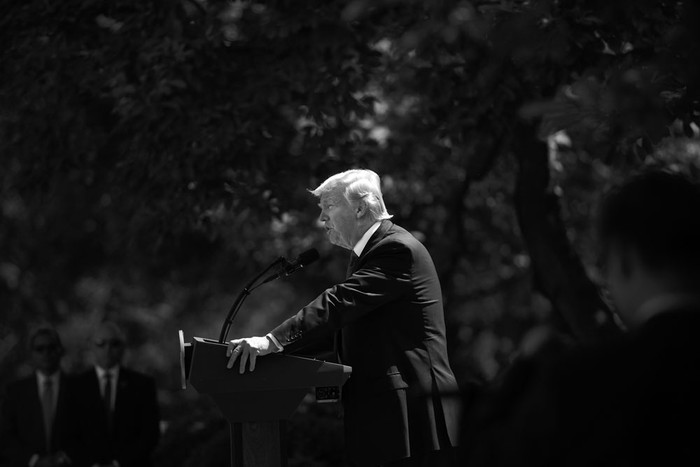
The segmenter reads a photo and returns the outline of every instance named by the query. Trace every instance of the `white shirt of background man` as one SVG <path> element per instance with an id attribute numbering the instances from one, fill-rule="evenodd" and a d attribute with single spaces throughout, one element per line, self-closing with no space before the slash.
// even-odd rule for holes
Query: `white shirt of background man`
<path id="1" fill-rule="evenodd" d="M 53 421 L 55 419 L 55 415 L 59 391 L 60 389 L 60 370 L 51 375 L 46 375 L 38 371 L 36 373 L 36 377 L 39 399 L 41 402 L 44 398 L 44 393 L 46 389 L 46 382 L 50 380 L 52 390 L 51 411 L 51 415 L 50 419 Z M 33 454 L 28 463 L 28 467 L 34 467 L 40 458 L 38 453 Z"/>
<path id="2" fill-rule="evenodd" d="M 57 397 L 59 392 L 60 378 L 60 372 L 58 371 L 51 375 L 44 375 L 42 372 L 36 371 L 37 379 L 38 391 L 40 400 L 43 400 L 44 396 L 44 392 L 46 387 L 46 380 L 51 381 L 52 393 L 51 409 L 52 411 L 52 419 L 55 418 L 55 414 L 57 403 Z"/>
<path id="3" fill-rule="evenodd" d="M 95 366 L 96 371 L 100 387 L 100 392 L 102 397 L 104 398 L 106 382 L 106 375 L 110 374 L 111 396 L 109 406 L 111 411 L 114 411 L 116 395 L 116 391 L 119 374 L 119 366 L 106 370 L 99 366 Z"/>

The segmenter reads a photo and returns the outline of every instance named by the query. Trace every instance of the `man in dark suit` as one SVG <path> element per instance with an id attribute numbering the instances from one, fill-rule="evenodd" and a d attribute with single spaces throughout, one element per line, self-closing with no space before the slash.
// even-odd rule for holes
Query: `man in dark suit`
<path id="1" fill-rule="evenodd" d="M 115 323 L 105 322 L 98 327 L 92 339 L 95 356 L 95 367 L 78 377 L 79 392 L 82 412 L 81 419 L 80 440 L 85 449 L 83 462 L 89 466 L 138 467 L 147 467 L 151 465 L 150 456 L 156 445 L 159 437 L 159 413 L 156 396 L 156 387 L 152 378 L 127 368 L 122 365 L 126 342 L 124 334 Z"/>
<path id="2" fill-rule="evenodd" d="M 277 351 L 292 352 L 323 339 L 335 337 L 336 350 L 342 363 L 352 366 L 353 374 L 343 389 L 342 398 L 345 412 L 346 449 L 351 461 L 357 466 L 431 466 L 450 465 L 456 438 L 458 408 L 453 397 L 458 389 L 448 361 L 440 284 L 431 258 L 425 247 L 408 232 L 390 221 L 381 193 L 379 176 L 370 170 L 350 170 L 331 177 L 311 193 L 320 198 L 321 220 L 324 224 L 331 243 L 353 251 L 347 280 L 328 289 L 295 315 L 264 336 L 230 341 L 227 351 L 230 369 L 240 354 L 239 370 L 244 371 L 248 361 L 253 371 L 256 357 Z"/>
<path id="3" fill-rule="evenodd" d="M 52 327 L 40 327 L 32 333 L 29 340 L 32 362 L 35 369 L 34 374 L 10 385 L 0 411 L 0 465 L 16 467 L 54 467 L 71 465 L 74 454 L 74 430 L 71 392 L 73 388 L 71 379 L 59 368 L 64 351 L 59 334 Z"/>
<path id="4" fill-rule="evenodd" d="M 629 331 L 620 341 L 596 348 L 583 348 L 541 356 L 526 373 L 521 372 L 506 383 L 487 414 L 469 424 L 464 436 L 471 440 L 464 464 L 471 467 L 534 466 L 577 466 L 700 465 L 700 451 L 696 448 L 700 434 L 700 354 L 698 340 L 700 336 L 700 186 L 678 175 L 655 171 L 638 177 L 611 193 L 606 200 L 600 218 L 600 229 L 608 287 L 617 312 Z"/>

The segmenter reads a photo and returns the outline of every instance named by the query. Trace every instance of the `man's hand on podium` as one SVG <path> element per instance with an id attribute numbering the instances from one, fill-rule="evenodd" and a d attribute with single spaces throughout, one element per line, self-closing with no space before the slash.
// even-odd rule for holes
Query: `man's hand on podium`
<path id="1" fill-rule="evenodd" d="M 250 361 L 249 370 L 254 371 L 257 357 L 269 354 L 276 350 L 275 346 L 267 336 L 263 337 L 254 337 L 235 339 L 228 342 L 226 354 L 229 359 L 227 364 L 227 368 L 232 368 L 237 359 L 240 357 L 239 371 L 242 375 L 245 371 L 246 362 Z"/>

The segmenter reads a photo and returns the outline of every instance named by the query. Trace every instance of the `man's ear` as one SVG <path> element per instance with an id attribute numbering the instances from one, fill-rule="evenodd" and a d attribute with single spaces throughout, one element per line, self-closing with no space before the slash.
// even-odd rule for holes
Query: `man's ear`
<path id="1" fill-rule="evenodd" d="M 368 203 L 363 199 L 362 199 L 358 201 L 355 211 L 356 209 L 356 218 L 360 219 L 366 215 L 369 209 Z"/>

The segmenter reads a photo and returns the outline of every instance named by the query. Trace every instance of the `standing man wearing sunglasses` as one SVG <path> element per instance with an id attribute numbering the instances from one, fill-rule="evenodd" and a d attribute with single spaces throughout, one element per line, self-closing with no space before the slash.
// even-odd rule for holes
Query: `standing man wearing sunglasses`
<path id="1" fill-rule="evenodd" d="M 60 363 L 64 352 L 60 337 L 56 330 L 50 327 L 40 327 L 32 333 L 29 340 L 29 347 L 31 354 L 31 363 L 35 370 L 33 374 L 10 385 L 0 411 L 0 465 L 39 467 L 50 467 L 67 466 L 72 464 L 73 451 L 71 443 L 74 439 L 75 432 L 71 414 L 73 382 L 61 369 Z"/>
<path id="2" fill-rule="evenodd" d="M 81 463 L 93 467 L 148 467 L 152 465 L 150 457 L 157 443 L 159 435 L 159 413 L 156 396 L 156 388 L 154 380 L 150 377 L 127 368 L 122 364 L 126 348 L 126 338 L 120 327 L 111 322 L 104 322 L 98 326 L 92 338 L 92 346 L 95 366 L 80 376 L 78 380 L 80 392 L 81 410 L 81 419 L 80 440 L 85 449 Z"/>

